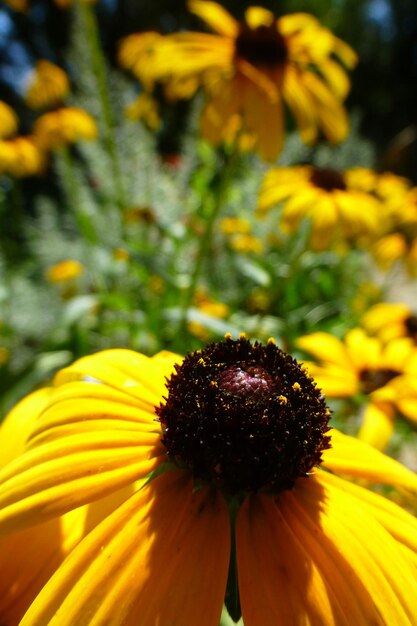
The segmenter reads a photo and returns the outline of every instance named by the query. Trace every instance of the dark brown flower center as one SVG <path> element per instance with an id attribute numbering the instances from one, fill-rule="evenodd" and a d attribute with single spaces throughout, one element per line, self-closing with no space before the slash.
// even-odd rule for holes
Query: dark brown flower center
<path id="1" fill-rule="evenodd" d="M 392 379 L 399 375 L 399 372 L 392 369 L 386 368 L 379 369 L 365 369 L 361 371 L 360 376 L 360 380 L 364 394 L 369 394 L 376 390 L 381 388 L 387 384 Z"/>
<path id="2" fill-rule="evenodd" d="M 235 42 L 235 52 L 237 56 L 248 61 L 255 66 L 259 65 L 274 66 L 284 64 L 288 57 L 288 51 L 286 42 L 284 38 L 278 31 L 275 22 L 269 26 L 261 25 L 254 29 L 245 24 L 240 25 L 240 30 Z"/>
<path id="3" fill-rule="evenodd" d="M 314 168 L 310 177 L 310 182 L 316 186 L 327 191 L 337 190 L 346 190 L 346 185 L 342 173 L 334 169 L 330 168 L 318 168 Z"/>
<path id="4" fill-rule="evenodd" d="M 414 315 L 411 315 L 406 319 L 404 323 L 408 334 L 411 338 L 417 338 L 417 315 L 413 314 Z"/>
<path id="5" fill-rule="evenodd" d="M 307 475 L 312 468 L 320 463 L 322 451 L 330 446 L 327 426 L 330 415 L 320 391 L 295 360 L 270 342 L 266 345 L 251 343 L 243 337 L 236 341 L 228 337 L 224 342 L 215 343 L 202 350 L 188 355 L 167 384 L 168 396 L 165 403 L 156 409 L 162 426 L 162 441 L 166 448 L 169 459 L 190 470 L 196 481 L 214 485 L 230 495 L 261 491 L 275 493 L 292 487 L 297 478 Z"/>

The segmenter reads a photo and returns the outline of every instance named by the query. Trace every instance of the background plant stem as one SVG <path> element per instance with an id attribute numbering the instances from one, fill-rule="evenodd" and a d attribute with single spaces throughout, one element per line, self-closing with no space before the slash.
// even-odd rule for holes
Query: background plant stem
<path id="1" fill-rule="evenodd" d="M 203 265 L 210 251 L 216 222 L 224 203 L 227 191 L 235 165 L 236 159 L 238 153 L 236 143 L 224 154 L 223 159 L 218 163 L 218 167 L 212 181 L 211 190 L 208 190 L 202 205 L 202 214 L 206 213 L 204 229 L 199 238 L 199 245 L 194 265 L 189 284 L 185 292 L 181 308 L 181 313 L 178 336 L 184 342 L 188 336 L 187 324 L 188 318 L 188 312 L 193 303 Z"/>
<path id="2" fill-rule="evenodd" d="M 101 117 L 103 124 L 103 142 L 111 162 L 113 176 L 116 195 L 116 201 L 120 211 L 126 208 L 126 202 L 114 131 L 114 122 L 110 99 L 107 77 L 106 76 L 106 64 L 102 49 L 96 15 L 92 6 L 84 2 L 79 2 L 82 17 L 86 34 L 90 49 L 92 66 L 93 72 L 96 82 L 97 91 L 101 109 Z"/>

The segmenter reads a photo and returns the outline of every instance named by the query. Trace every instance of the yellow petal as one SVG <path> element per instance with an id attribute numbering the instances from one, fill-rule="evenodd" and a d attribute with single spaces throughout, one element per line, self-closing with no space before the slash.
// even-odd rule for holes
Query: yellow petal
<path id="1" fill-rule="evenodd" d="M 353 477 L 365 479 L 373 482 L 406 489 L 417 493 L 417 475 L 395 460 L 385 455 L 366 443 L 334 429 L 330 431 L 332 446 L 333 447 L 323 452 L 323 466 L 331 471 Z"/>
<path id="2" fill-rule="evenodd" d="M 397 540 L 414 552 L 417 558 L 417 519 L 412 515 L 390 500 L 368 489 L 366 489 L 350 481 L 347 481 L 333 474 L 326 473 L 320 475 L 321 479 L 328 485 L 333 484 L 345 492 L 351 494 L 360 500 L 360 509 L 366 508 L 372 516 L 378 520 L 381 525 Z"/>
<path id="3" fill-rule="evenodd" d="M 255 30 L 261 26 L 270 26 L 274 23 L 275 19 L 274 15 L 268 10 L 264 8 L 256 6 L 251 6 L 246 9 L 245 14 L 245 22 L 250 28 Z"/>
<path id="4" fill-rule="evenodd" d="M 55 376 L 54 384 L 60 385 L 69 381 L 78 380 L 89 377 L 134 397 L 153 406 L 159 403 L 166 390 L 165 377 L 171 375 L 173 368 L 173 363 L 176 357 L 171 361 L 165 357 L 158 359 L 157 357 L 151 358 L 129 350 L 117 349 L 100 352 L 94 355 L 81 358 L 69 367 L 62 370 Z"/>
<path id="5" fill-rule="evenodd" d="M 23 451 L 37 419 L 39 415 L 47 404 L 51 391 L 50 389 L 41 389 L 29 395 L 16 405 L 5 418 L 0 428 L 0 469 L 10 461 L 20 455 Z"/>
<path id="6" fill-rule="evenodd" d="M 234 38 L 237 36 L 239 27 L 237 21 L 220 5 L 214 2 L 201 0 L 189 0 L 188 7 L 191 12 L 198 16 L 216 32 L 227 37 Z"/>
<path id="7" fill-rule="evenodd" d="M 326 580 L 320 570 L 324 562 L 315 562 L 305 545 L 305 527 L 301 524 L 301 530 L 294 528 L 279 504 L 271 498 L 259 495 L 250 497 L 242 506 L 237 518 L 236 535 L 239 587 L 243 618 L 246 626 L 263 626 L 270 624 L 276 626 L 285 626 L 289 624 L 311 624 L 317 626 L 350 626 L 347 616 L 339 605 L 339 600 L 332 591 L 331 585 L 335 584 L 334 580 Z M 350 602 L 351 615 L 356 617 L 355 624 L 366 626 L 365 619 L 358 621 L 360 613 L 355 606 L 357 601 Z M 340 592 L 346 591 L 340 582 Z M 342 602 L 347 600 L 340 593 Z M 349 590 L 347 598 L 353 594 Z M 334 556 L 338 556 L 334 549 Z M 339 565 L 339 558 L 335 563 Z"/>
<path id="8" fill-rule="evenodd" d="M 351 361 L 358 370 L 365 368 L 378 368 L 381 364 L 381 354 L 382 346 L 380 341 L 374 337 L 368 337 L 362 329 L 358 328 L 354 328 L 346 333 L 345 342 L 347 351 Z"/>
<path id="9" fill-rule="evenodd" d="M 318 526 L 316 532 L 322 533 L 323 541 L 330 540 L 339 551 L 337 561 L 352 585 L 356 594 L 368 594 L 375 605 L 373 619 L 369 619 L 368 623 L 411 625 L 415 623 L 415 599 L 417 591 L 417 580 L 415 576 L 415 563 L 413 559 L 408 558 L 404 550 L 372 514 L 369 508 L 361 506 L 361 500 L 344 490 L 344 481 L 335 482 L 328 479 L 327 474 L 320 472 L 315 478 L 300 480 L 294 493 L 289 495 L 293 500 L 292 506 L 300 505 L 300 511 Z M 346 564 L 350 565 L 350 577 Z"/>
<path id="10" fill-rule="evenodd" d="M 206 489 L 194 492 L 187 476 L 176 472 L 163 475 L 135 494 L 93 531 L 74 551 L 40 594 L 22 621 L 20 626 L 44 626 L 55 624 L 62 626 L 133 626 L 139 624 L 145 626 L 176 624 L 198 624 L 202 626 L 212 626 L 219 622 L 226 584 L 230 545 L 228 515 L 225 501 L 221 496 Z"/>
<path id="11" fill-rule="evenodd" d="M 359 430 L 357 435 L 360 440 L 380 450 L 384 450 L 387 446 L 392 436 L 394 429 L 394 410 L 392 406 L 388 405 L 379 406 L 371 403 L 366 407 Z"/>
<path id="12" fill-rule="evenodd" d="M 343 342 L 336 337 L 328 333 L 320 331 L 301 337 L 297 340 L 297 345 L 303 350 L 313 355 L 316 359 L 339 366 L 339 367 L 347 370 L 352 368 L 352 364 Z"/>
<path id="13" fill-rule="evenodd" d="M 154 433 L 128 432 L 111 430 L 67 435 L 61 440 L 46 443 L 26 452 L 10 463 L 0 473 L 0 531 L 6 532 L 38 523 L 98 499 L 138 480 L 144 480 L 163 460 L 163 449 L 158 436 Z"/>

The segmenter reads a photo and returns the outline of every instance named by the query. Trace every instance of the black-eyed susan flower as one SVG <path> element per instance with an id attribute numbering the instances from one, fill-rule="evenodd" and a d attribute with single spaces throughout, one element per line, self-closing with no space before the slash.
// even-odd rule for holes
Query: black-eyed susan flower
<path id="1" fill-rule="evenodd" d="M 417 315 L 406 303 L 398 303 L 382 302 L 374 305 L 365 312 L 360 323 L 369 334 L 378 336 L 385 342 L 398 337 L 410 337 L 417 343 Z"/>
<path id="2" fill-rule="evenodd" d="M 312 16 L 302 13 L 277 18 L 269 11 L 260 7 L 251 7 L 246 10 L 244 22 L 237 22 L 225 9 L 213 1 L 192 0 L 188 3 L 191 11 L 200 17 L 216 34 L 188 32 L 163 36 L 153 33 L 132 35 L 122 42 L 119 58 L 122 66 L 132 71 L 148 90 L 157 82 L 164 84 L 172 97 L 184 97 L 180 87 L 185 81 L 191 95 L 200 84 L 206 91 L 208 99 L 202 115 L 201 126 L 203 136 L 215 145 L 231 141 L 239 134 L 248 147 L 254 148 L 267 160 L 275 159 L 281 149 L 284 133 L 284 105 L 293 113 L 302 139 L 307 143 L 314 143 L 320 130 L 329 141 L 341 141 L 347 133 L 347 118 L 342 103 L 349 89 L 349 81 L 339 62 L 350 68 L 356 63 L 356 56 L 349 46 L 336 37 Z"/>
<path id="3" fill-rule="evenodd" d="M 5 533 L 51 519 L 108 495 L 130 488 L 132 493 L 82 540 L 47 583 L 21 621 L 21 626 L 154 625 L 218 626 L 224 599 L 236 619 L 242 611 L 245 626 L 316 624 L 322 626 L 415 625 L 417 521 L 391 501 L 326 471 L 325 469 L 417 491 L 417 478 L 412 472 L 362 442 L 328 429 L 329 412 L 318 388 L 296 361 L 278 349 L 272 340 L 265 345 L 228 337 L 184 358 L 164 352 L 150 358 L 125 350 L 106 351 L 80 360 L 57 374 L 46 405 L 38 414 L 25 450 L 1 471 L 0 530 Z"/>
<path id="4" fill-rule="evenodd" d="M 18 126 L 18 120 L 17 116 L 14 111 L 9 105 L 4 102 L 0 100 L 0 139 L 4 139 L 13 135 L 17 132 Z"/>
<path id="5" fill-rule="evenodd" d="M 65 71 L 55 64 L 45 59 L 40 59 L 36 64 L 29 79 L 25 96 L 28 106 L 34 109 L 44 109 L 53 107 L 61 103 L 69 93 L 70 85 L 68 77 Z"/>
<path id="6" fill-rule="evenodd" d="M 21 178 L 39 175 L 44 172 L 46 165 L 46 156 L 45 152 L 35 136 L 18 136 L 7 139 L 0 140 L 0 173 L 5 174 L 17 178 Z"/>
<path id="7" fill-rule="evenodd" d="M 383 217 L 381 204 L 372 192 L 364 190 L 363 177 L 359 177 L 358 169 L 342 171 L 330 168 L 322 168 L 306 165 L 292 167 L 274 168 L 268 171 L 264 179 L 259 193 L 258 212 L 261 216 L 278 203 L 283 203 L 281 218 L 281 227 L 284 232 L 291 233 L 295 232 L 303 219 L 308 218 L 311 222 L 311 244 L 314 249 L 325 249 L 335 240 L 353 240 L 357 242 L 363 239 L 367 241 L 381 231 L 381 221 Z"/>
<path id="8" fill-rule="evenodd" d="M 64 107 L 50 112 L 45 113 L 36 120 L 33 127 L 33 132 L 38 142 L 44 150 L 54 150 L 63 146 L 77 142 L 81 140 L 92 140 L 96 139 L 98 133 L 96 124 L 93 118 L 89 113 L 82 109 L 77 107 Z"/>
<path id="9" fill-rule="evenodd" d="M 413 423 L 417 425 L 417 350 L 414 341 L 407 337 L 396 338 L 386 342 L 380 338 L 368 336 L 362 328 L 356 328 L 347 332 L 345 338 L 341 340 L 326 332 L 318 332 L 299 338 L 298 345 L 316 359 L 317 363 L 307 363 L 309 371 L 329 398 L 361 398 L 365 405 L 362 423 L 359 432 L 359 437 L 377 447 L 384 448 L 392 435 L 396 411 L 405 416 Z"/>

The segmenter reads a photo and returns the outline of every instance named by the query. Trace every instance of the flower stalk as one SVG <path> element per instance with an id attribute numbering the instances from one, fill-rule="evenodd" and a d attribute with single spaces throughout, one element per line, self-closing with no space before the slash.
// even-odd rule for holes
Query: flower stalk
<path id="1" fill-rule="evenodd" d="M 100 40 L 99 30 L 94 9 L 90 4 L 80 1 L 78 5 L 80 9 L 87 40 L 89 44 L 93 74 L 95 78 L 98 97 L 101 109 L 101 117 L 103 124 L 103 142 L 111 162 L 113 179 L 116 192 L 116 201 L 120 211 L 126 208 L 126 200 L 115 139 L 113 114 L 110 100 L 108 83 L 106 76 L 106 65 Z"/>

